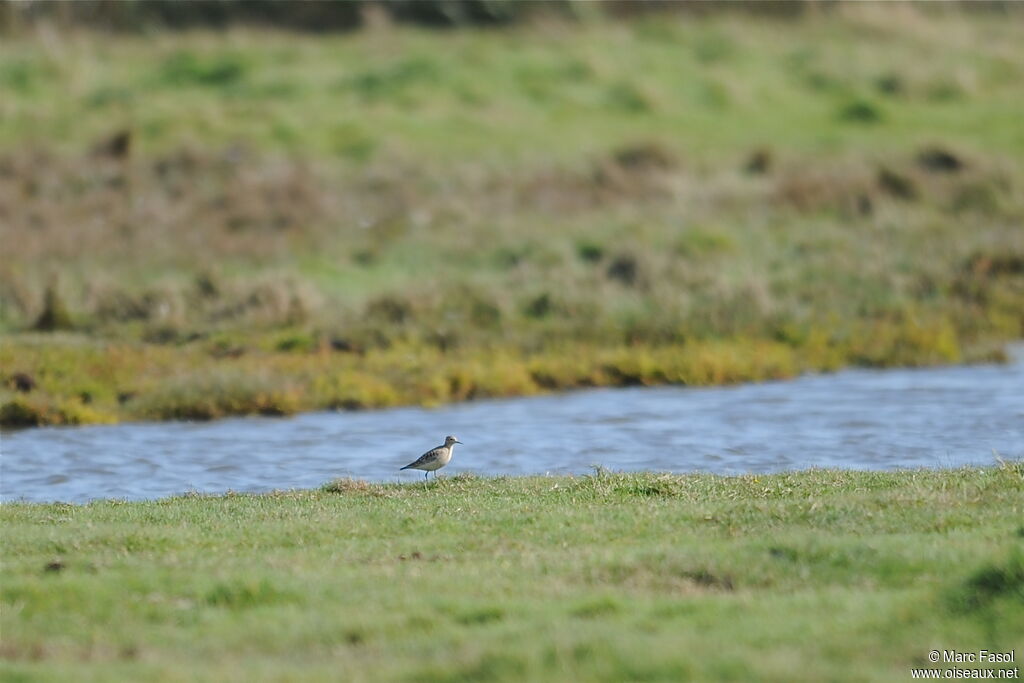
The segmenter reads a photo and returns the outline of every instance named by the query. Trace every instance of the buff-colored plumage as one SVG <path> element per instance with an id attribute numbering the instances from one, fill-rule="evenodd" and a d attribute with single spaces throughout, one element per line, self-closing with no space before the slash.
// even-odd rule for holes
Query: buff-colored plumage
<path id="1" fill-rule="evenodd" d="M 431 471 L 435 471 L 447 465 L 451 459 L 455 444 L 462 444 L 455 437 L 450 435 L 446 437 L 444 444 L 428 451 L 413 462 L 400 469 L 417 469 L 425 471 L 425 479 Z"/>

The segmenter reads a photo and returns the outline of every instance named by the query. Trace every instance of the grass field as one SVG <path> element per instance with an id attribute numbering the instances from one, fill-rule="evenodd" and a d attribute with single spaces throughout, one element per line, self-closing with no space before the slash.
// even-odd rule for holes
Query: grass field
<path id="1" fill-rule="evenodd" d="M 597 384 L 755 380 L 847 365 L 930 364 L 990 357 L 1004 342 L 1024 337 L 1024 138 L 1017 113 L 1024 108 L 1024 23 L 993 13 L 862 3 L 784 21 L 735 15 L 641 17 L 630 21 L 541 22 L 505 29 L 435 32 L 397 27 L 332 36 L 251 31 L 113 36 L 84 31 L 14 37 L 0 44 L 0 238 L 0 327 L 3 333 L 0 423 L 26 425 L 421 403 Z M 636 350 L 638 373 L 607 359 Z M 224 401 L 204 406 L 212 382 Z"/>
<path id="2" fill-rule="evenodd" d="M 593 477 L 443 478 L 428 485 L 374 485 L 345 479 L 314 490 L 261 495 L 191 496 L 142 503 L 96 502 L 85 506 L 16 504 L 0 505 L 4 554 L 2 573 L 3 680 L 419 680 L 754 680 L 809 681 L 909 680 L 911 667 L 925 667 L 931 649 L 1008 651 L 1024 654 L 1024 467 L 1019 463 L 992 468 L 884 473 L 829 471 L 734 477 L 598 473 Z"/>

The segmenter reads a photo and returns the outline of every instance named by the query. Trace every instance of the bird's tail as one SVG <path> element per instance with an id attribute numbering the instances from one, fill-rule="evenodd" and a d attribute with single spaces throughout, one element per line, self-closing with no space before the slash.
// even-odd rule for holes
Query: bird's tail
<path id="1" fill-rule="evenodd" d="M 408 465 L 401 468 L 400 467 L 400 471 L 403 470 L 409 469 L 411 466 L 412 465 Z"/>

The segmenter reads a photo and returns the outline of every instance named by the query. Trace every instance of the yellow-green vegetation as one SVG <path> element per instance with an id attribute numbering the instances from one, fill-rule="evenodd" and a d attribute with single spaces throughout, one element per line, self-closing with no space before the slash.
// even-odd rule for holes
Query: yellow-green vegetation
<path id="1" fill-rule="evenodd" d="M 708 385 L 790 378 L 808 370 L 831 370 L 850 363 L 913 365 L 961 360 L 955 337 L 949 329 L 924 327 L 912 322 L 902 325 L 871 325 L 844 339 L 816 337 L 798 345 L 757 339 L 689 342 L 670 346 L 629 346 L 557 345 L 537 353 L 486 348 L 447 353 L 431 346 L 405 345 L 358 354 L 334 352 L 325 339 L 312 351 L 297 353 L 253 350 L 236 356 L 216 345 L 194 344 L 183 347 L 97 342 L 74 337 L 28 341 L 0 348 L 0 367 L 33 367 L 35 386 L 31 392 L 17 392 L 14 378 L 0 409 L 0 423 L 13 426 L 115 422 L 121 419 L 209 419 L 241 414 L 284 415 L 311 409 L 367 409 L 413 404 L 431 405 L 473 398 L 524 395 L 569 388 L 666 384 Z"/>
<path id="2" fill-rule="evenodd" d="M 318 490 L 259 495 L 191 496 L 148 502 L 0 506 L 4 549 L 0 655 L 6 680 L 510 680 L 737 680 L 820 681 L 907 680 L 933 649 L 1008 651 L 1024 649 L 1024 467 L 1020 463 L 991 468 L 886 473 L 827 471 L 734 477 L 599 473 L 590 477 L 477 478 L 464 475 L 416 485 L 376 485 L 346 479 Z"/>
<path id="3" fill-rule="evenodd" d="M 37 424 L 423 403 L 599 384 L 754 380 L 852 364 L 921 364 L 986 358 L 1005 341 L 1024 337 L 1024 138 L 1018 114 L 1024 107 L 1024 23 L 986 12 L 860 4 L 788 19 L 662 14 L 623 21 L 535 22 L 511 28 L 436 32 L 392 26 L 333 36 L 234 30 L 123 37 L 71 31 L 57 40 L 17 35 L 0 43 L 0 331 L 0 423 Z"/>

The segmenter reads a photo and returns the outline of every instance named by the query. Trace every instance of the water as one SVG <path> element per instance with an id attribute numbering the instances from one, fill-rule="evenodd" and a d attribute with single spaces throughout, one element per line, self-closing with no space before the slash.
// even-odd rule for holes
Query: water
<path id="1" fill-rule="evenodd" d="M 599 464 L 614 470 L 651 470 L 677 472 L 757 473 L 818 467 L 864 469 L 936 467 L 994 463 L 996 454 L 1009 461 L 1024 457 L 1024 363 L 1019 357 L 1013 364 L 884 371 L 854 370 L 781 382 L 714 388 L 641 388 L 594 390 L 534 398 L 480 401 L 430 410 L 410 408 L 358 413 L 309 413 L 291 419 L 247 418 L 205 423 L 150 423 L 68 428 L 46 428 L 4 433 L 0 439 L 0 500 L 84 502 L 96 498 L 148 499 L 193 491 L 210 493 L 316 487 L 333 478 L 345 476 L 383 481 L 419 481 L 423 473 L 397 470 L 451 433 L 463 440 L 445 473 L 513 474 L 582 473 Z"/>

